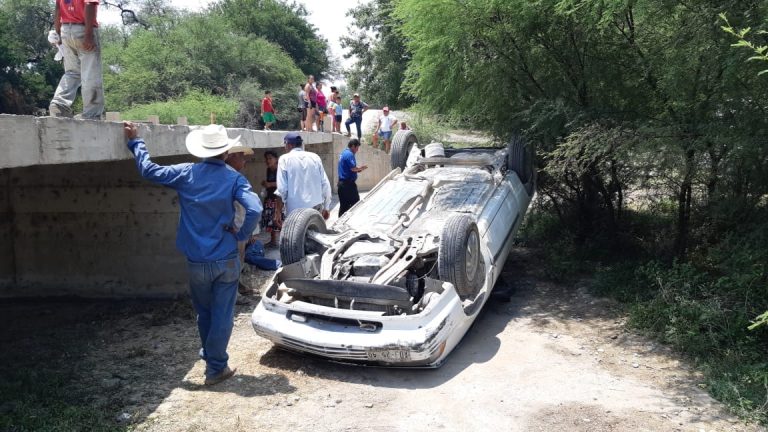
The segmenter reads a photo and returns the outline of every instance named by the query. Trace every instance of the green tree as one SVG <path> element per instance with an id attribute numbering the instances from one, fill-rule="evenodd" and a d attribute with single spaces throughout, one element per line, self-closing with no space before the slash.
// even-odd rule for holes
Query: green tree
<path id="1" fill-rule="evenodd" d="M 134 105 L 181 98 L 194 89 L 238 100 L 240 88 L 250 83 L 264 89 L 270 89 L 277 93 L 288 93 L 289 87 L 292 104 L 295 85 L 303 80 L 303 75 L 292 60 L 281 48 L 263 38 L 238 34 L 221 15 L 205 13 L 173 16 L 170 21 L 155 22 L 149 29 L 136 29 L 124 44 L 117 41 L 104 46 L 103 59 L 109 70 L 105 75 L 105 90 L 108 108 L 116 110 L 124 110 Z M 283 101 L 277 101 L 278 110 Z M 293 114 L 287 108 L 285 114 Z"/>
<path id="2" fill-rule="evenodd" d="M 729 22 L 725 13 L 719 15 L 725 25 L 721 27 L 724 31 L 734 36 L 738 41 L 731 46 L 745 48 L 752 51 L 753 55 L 746 60 L 750 61 L 755 61 L 768 62 L 768 46 L 764 45 L 758 45 L 746 37 L 751 30 L 750 26 L 743 29 L 734 29 Z M 768 326 L 768 310 L 757 317 L 749 327 L 750 331 L 762 326 Z M 764 30 L 758 30 L 757 35 L 767 35 L 768 31 Z M 764 69 L 757 73 L 758 76 L 768 73 L 768 69 Z"/>
<path id="3" fill-rule="evenodd" d="M 631 321 L 692 356 L 707 374 L 712 393 L 747 414 L 766 421 L 766 364 L 768 334 L 763 327 L 749 333 L 747 326 L 763 324 L 768 303 L 767 237 L 768 233 L 768 81 L 757 74 L 767 51 L 759 33 L 748 46 L 758 57 L 745 67 L 743 51 L 731 49 L 732 36 L 721 30 L 718 15 L 725 11 L 733 28 L 759 28 L 768 16 L 768 3 L 759 1 L 545 0 L 396 0 L 395 12 L 412 57 L 406 72 L 405 89 L 432 111 L 463 116 L 474 126 L 489 129 L 502 139 L 520 131 L 540 149 L 539 208 L 559 221 L 558 244 L 549 246 L 582 272 L 597 262 L 613 269 L 600 288 L 630 302 Z"/>
<path id="4" fill-rule="evenodd" d="M 354 25 L 350 26 L 348 34 L 341 38 L 341 46 L 347 50 L 345 58 L 356 57 L 356 62 L 346 74 L 349 85 L 363 94 L 368 102 L 378 106 L 391 105 L 401 109 L 414 103 L 414 99 L 410 94 L 403 92 L 402 87 L 406 66 L 410 60 L 410 55 L 406 47 L 405 40 L 399 32 L 401 24 L 393 15 L 394 4 L 393 0 L 373 0 L 348 11 L 346 16 L 354 20 Z"/>
<path id="5" fill-rule="evenodd" d="M 323 77 L 329 70 L 328 49 L 328 43 L 306 19 L 308 14 L 304 6 L 295 2 L 289 3 L 276 0 L 221 0 L 210 6 L 210 10 L 221 14 L 239 33 L 261 37 L 282 47 L 289 56 L 294 59 L 297 66 L 306 74 L 314 74 L 318 79 Z"/>
<path id="6" fill-rule="evenodd" d="M 749 27 L 742 29 L 734 29 L 728 21 L 727 17 L 724 13 L 719 15 L 721 19 L 725 24 L 721 28 L 726 32 L 736 37 L 737 41 L 731 46 L 738 47 L 742 47 L 752 51 L 753 55 L 746 60 L 751 61 L 755 61 L 768 62 L 768 45 L 757 45 L 757 43 L 751 40 L 747 39 L 747 35 L 753 30 Z M 759 30 L 755 33 L 758 35 L 764 35 L 768 34 L 768 31 L 764 30 Z M 768 73 L 768 69 L 765 69 L 758 72 L 758 75 L 762 75 Z"/>
<path id="7" fill-rule="evenodd" d="M 764 147 L 753 138 L 765 132 L 766 88 L 734 64 L 735 58 L 715 18 L 723 8 L 730 8 L 741 19 L 758 20 L 765 15 L 765 4 L 757 2 L 698 2 L 694 8 L 685 2 L 651 2 L 547 0 L 541 2 L 476 0 L 472 1 L 446 0 L 435 1 L 399 0 L 395 10 L 413 58 L 407 70 L 406 88 L 427 106 L 438 112 L 468 116 L 473 125 L 489 128 L 501 138 L 522 130 L 546 156 L 562 144 L 584 142 L 568 137 L 594 125 L 628 131 L 643 138 L 643 146 L 634 150 L 656 155 L 648 159 L 653 166 L 635 167 L 633 176 L 617 176 L 608 168 L 617 165 L 612 153 L 592 147 L 573 153 L 592 163 L 585 165 L 580 162 L 556 171 L 568 175 L 553 178 L 551 170 L 543 173 L 540 190 L 567 218 L 581 238 L 587 238 L 604 226 L 614 226 L 617 206 L 621 206 L 618 190 L 640 185 L 647 173 L 654 173 L 656 191 L 673 196 L 677 204 L 677 253 L 682 256 L 688 249 L 692 215 L 698 203 L 700 207 L 723 198 L 754 199 L 763 193 Z M 762 92 L 750 93 L 745 82 L 761 87 Z M 605 148 L 622 148 L 614 142 L 603 142 Z M 723 175 L 731 172 L 738 165 L 739 176 Z M 613 137 L 632 137 L 624 132 Z"/>
<path id="8" fill-rule="evenodd" d="M 63 70 L 60 64 L 53 61 L 54 49 L 47 41 L 46 33 L 52 26 L 52 4 L 46 0 L 0 0 L 0 113 L 31 114 L 36 110 L 47 107 Z"/>

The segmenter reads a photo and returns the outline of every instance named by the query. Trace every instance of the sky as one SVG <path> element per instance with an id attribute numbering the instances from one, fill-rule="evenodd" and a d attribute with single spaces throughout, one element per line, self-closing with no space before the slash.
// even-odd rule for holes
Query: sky
<path id="1" fill-rule="evenodd" d="M 340 37 L 346 33 L 348 25 L 352 23 L 350 18 L 346 17 L 346 12 L 361 3 L 366 3 L 368 0 L 299 0 L 305 5 L 308 12 L 308 21 L 318 29 L 320 35 L 328 40 L 333 57 L 341 61 L 344 68 L 350 67 L 353 60 L 347 60 L 343 58 L 343 51 L 339 42 Z M 170 0 L 171 4 L 176 7 L 193 11 L 199 11 L 210 4 L 213 0 Z M 120 24 L 120 17 L 119 10 L 114 7 L 105 8 L 102 4 L 99 11 L 99 22 L 106 24 Z"/>

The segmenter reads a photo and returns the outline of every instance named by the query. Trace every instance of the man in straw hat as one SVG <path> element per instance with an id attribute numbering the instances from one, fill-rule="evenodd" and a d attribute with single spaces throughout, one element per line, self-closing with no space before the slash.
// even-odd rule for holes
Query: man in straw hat
<path id="1" fill-rule="evenodd" d="M 229 149 L 225 158 L 225 163 L 236 171 L 242 173 L 249 158 L 254 155 L 254 151 L 247 146 L 237 145 Z M 245 208 L 237 202 L 235 202 L 235 212 L 234 227 L 239 228 L 241 227 L 245 217 Z M 252 236 L 247 239 L 238 242 L 238 248 L 241 260 L 243 260 L 246 243 L 252 239 Z"/>
<path id="2" fill-rule="evenodd" d="M 228 366 L 227 347 L 233 326 L 234 309 L 241 266 L 236 242 L 248 239 L 254 228 L 262 208 L 259 200 L 244 177 L 224 163 L 228 151 L 239 142 L 239 138 L 229 140 L 225 127 L 218 125 L 211 125 L 191 131 L 186 138 L 186 147 L 192 155 L 203 158 L 202 162 L 163 166 L 152 162 L 143 139 L 139 138 L 136 126 L 130 122 L 124 122 L 124 132 L 129 150 L 133 153 L 140 173 L 146 179 L 173 189 L 178 193 L 181 212 L 177 233 L 176 247 L 188 258 L 191 300 L 197 313 L 197 323 L 202 345 L 200 355 L 206 361 L 205 384 L 212 385 L 228 379 L 236 372 Z M 234 226 L 234 201 L 245 207 L 245 218 L 238 231 Z"/>
<path id="3" fill-rule="evenodd" d="M 254 152 L 250 147 L 238 145 L 229 149 L 225 158 L 225 163 L 234 170 L 241 173 L 250 157 L 254 156 Z M 245 208 L 236 201 L 234 202 L 235 210 L 234 226 L 238 231 L 242 225 L 245 218 Z M 254 231 L 250 237 L 246 240 L 238 241 L 238 253 L 242 266 L 245 256 L 246 246 L 256 240 L 257 231 Z M 253 290 L 241 281 L 238 286 L 238 292 L 243 295 L 250 294 Z M 244 304 L 248 303 L 248 299 L 239 295 L 238 296 L 235 304 Z"/>

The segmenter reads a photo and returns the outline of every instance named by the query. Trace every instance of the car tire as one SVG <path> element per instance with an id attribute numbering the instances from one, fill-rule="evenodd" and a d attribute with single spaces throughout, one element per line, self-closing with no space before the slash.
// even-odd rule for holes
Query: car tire
<path id="1" fill-rule="evenodd" d="M 473 219 L 468 214 L 454 214 L 449 217 L 444 226 L 441 234 L 438 255 L 438 271 L 440 279 L 453 284 L 457 292 L 462 299 L 471 298 L 481 289 L 486 277 L 484 262 L 481 252 L 479 231 Z"/>
<path id="2" fill-rule="evenodd" d="M 391 169 L 401 168 L 401 171 L 405 169 L 407 160 L 413 145 L 419 144 L 417 138 L 413 131 L 407 130 L 398 130 L 393 139 L 391 149 Z"/>
<path id="3" fill-rule="evenodd" d="M 282 227 L 279 244 L 280 255 L 283 265 L 291 264 L 299 261 L 309 253 L 316 252 L 313 248 L 311 244 L 307 242 L 307 232 L 311 230 L 321 233 L 327 233 L 325 221 L 320 213 L 313 209 L 295 209 L 286 219 Z"/>
<path id="4" fill-rule="evenodd" d="M 535 188 L 534 155 L 533 147 L 525 142 L 524 138 L 519 135 L 514 135 L 507 146 L 507 166 L 508 170 L 515 172 L 521 181 L 526 187 L 528 193 L 530 196 Z"/>

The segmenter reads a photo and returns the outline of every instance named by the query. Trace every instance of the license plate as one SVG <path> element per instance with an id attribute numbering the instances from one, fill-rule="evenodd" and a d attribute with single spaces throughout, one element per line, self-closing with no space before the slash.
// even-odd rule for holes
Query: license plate
<path id="1" fill-rule="evenodd" d="M 409 350 L 385 349 L 373 349 L 367 351 L 367 356 L 369 360 L 386 361 L 397 361 L 410 360 L 411 358 Z"/>

